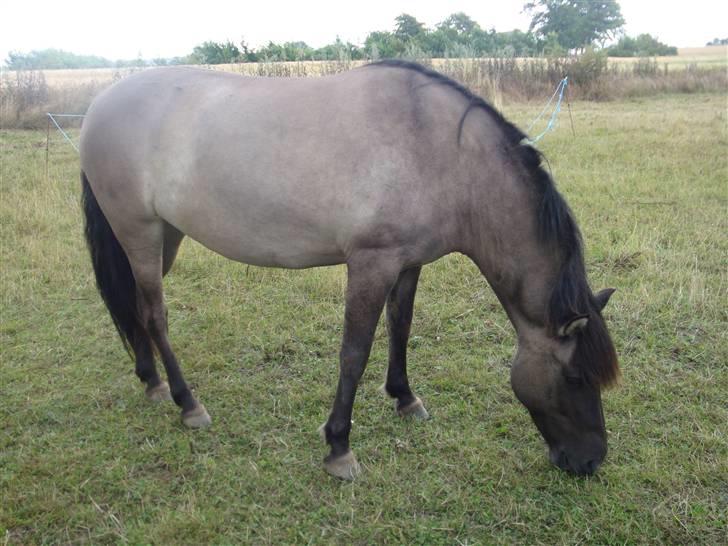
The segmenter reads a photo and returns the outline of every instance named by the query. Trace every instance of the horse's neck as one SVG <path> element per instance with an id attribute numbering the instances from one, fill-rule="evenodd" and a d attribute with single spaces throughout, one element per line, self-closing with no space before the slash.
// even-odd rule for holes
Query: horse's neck
<path id="1" fill-rule="evenodd" d="M 516 330 L 521 331 L 524 326 L 537 327 L 545 325 L 548 319 L 548 305 L 561 268 L 561 259 L 558 253 L 546 248 L 538 239 L 535 231 L 524 225 L 522 230 L 509 223 L 498 227 L 491 225 L 487 228 L 496 232 L 483 232 L 479 240 L 479 247 L 469 255 L 490 284 L 507 313 Z"/>
<path id="2" fill-rule="evenodd" d="M 535 275 L 525 271 L 516 271 L 505 278 L 501 273 L 494 275 L 481 267 L 481 271 L 491 286 L 507 314 L 514 327 L 519 333 L 525 329 L 543 327 L 547 324 L 548 316 L 548 306 L 553 285 L 551 279 L 544 276 Z"/>
<path id="3" fill-rule="evenodd" d="M 491 285 L 517 330 L 522 323 L 542 325 L 547 323 L 548 304 L 561 268 L 560 252 L 543 243 L 540 236 L 539 211 L 542 205 L 543 195 L 519 165 L 517 158 L 508 157 L 507 152 L 502 154 L 474 154 L 468 163 L 471 169 L 468 199 L 460 203 L 468 223 L 463 239 L 466 243 L 465 253 L 471 257 Z"/>

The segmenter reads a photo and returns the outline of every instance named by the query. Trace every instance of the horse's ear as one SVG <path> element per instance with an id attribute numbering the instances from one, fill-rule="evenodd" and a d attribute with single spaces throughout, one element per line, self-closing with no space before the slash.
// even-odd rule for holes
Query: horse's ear
<path id="1" fill-rule="evenodd" d="M 588 315 L 580 315 L 573 318 L 563 325 L 558 329 L 557 333 L 559 337 L 569 337 L 579 331 L 583 330 L 586 326 L 588 322 Z"/>
<path id="2" fill-rule="evenodd" d="M 616 290 L 615 288 L 607 288 L 600 291 L 594 296 L 597 304 L 600 311 L 603 310 L 612 295 Z"/>

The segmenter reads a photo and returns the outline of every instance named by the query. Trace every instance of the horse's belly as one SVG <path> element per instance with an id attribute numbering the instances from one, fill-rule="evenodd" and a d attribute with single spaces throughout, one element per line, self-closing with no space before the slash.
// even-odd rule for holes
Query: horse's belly
<path id="1" fill-rule="evenodd" d="M 303 268 L 343 263 L 346 259 L 338 238 L 346 233 L 345 229 L 336 229 L 335 218 L 329 218 L 329 223 L 321 223 L 319 218 L 314 218 L 258 203 L 235 203 L 235 199 L 224 203 L 217 201 L 211 203 L 202 198 L 195 201 L 187 200 L 179 206 L 162 206 L 159 212 L 162 217 L 181 231 L 211 250 L 233 260 L 259 266 L 290 268 Z"/>
<path id="2" fill-rule="evenodd" d="M 345 262 L 345 256 L 338 249 L 298 238 L 293 238 L 287 243 L 283 244 L 277 241 L 263 240 L 250 234 L 240 236 L 238 240 L 233 241 L 228 238 L 217 238 L 207 233 L 197 236 L 193 233 L 188 235 L 211 250 L 235 261 L 257 266 L 296 269 L 339 264 Z"/>

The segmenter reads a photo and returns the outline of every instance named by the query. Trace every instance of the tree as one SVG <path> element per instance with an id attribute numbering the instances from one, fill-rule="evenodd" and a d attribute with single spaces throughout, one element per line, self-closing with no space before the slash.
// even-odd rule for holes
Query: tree
<path id="1" fill-rule="evenodd" d="M 524 5 L 524 11 L 533 14 L 529 30 L 534 32 L 541 38 L 545 40 L 550 33 L 555 33 L 561 46 L 568 50 L 582 50 L 596 42 L 603 46 L 607 40 L 613 38 L 625 22 L 622 16 L 620 7 L 616 0 L 532 0 Z"/>
<path id="2" fill-rule="evenodd" d="M 526 57 L 536 55 L 538 48 L 537 41 L 532 33 L 526 33 L 517 29 L 509 32 L 504 32 L 494 33 L 492 37 L 493 47 L 493 53 L 500 54 L 507 54 L 511 56 L 522 57 Z"/>
<path id="3" fill-rule="evenodd" d="M 437 30 L 427 32 L 421 39 L 421 47 L 428 53 L 430 57 L 437 58 L 441 58 L 446 56 L 451 48 L 452 42 L 445 29 L 435 29 Z"/>
<path id="4" fill-rule="evenodd" d="M 207 41 L 202 44 L 195 47 L 190 57 L 191 62 L 198 64 L 227 64 L 237 62 L 240 58 L 240 51 L 236 45 L 229 41 L 222 43 L 211 41 Z"/>
<path id="5" fill-rule="evenodd" d="M 365 41 L 364 48 L 366 56 L 372 59 L 389 58 L 393 58 L 403 55 L 405 48 L 404 43 L 391 32 L 381 31 L 370 32 Z"/>
<path id="6" fill-rule="evenodd" d="M 658 41 L 657 39 L 649 34 L 642 34 L 634 38 L 635 37 L 624 36 L 614 45 L 606 49 L 608 55 L 613 57 L 658 56 L 677 55 L 677 48 L 670 46 Z"/>
<path id="7" fill-rule="evenodd" d="M 416 18 L 410 15 L 404 13 L 395 18 L 395 29 L 394 36 L 405 43 L 417 39 L 423 35 L 426 31 L 423 23 L 419 22 Z"/>
<path id="8" fill-rule="evenodd" d="M 426 43 L 431 46 L 432 51 L 435 56 L 470 56 L 477 53 L 475 45 L 476 41 L 481 43 L 489 41 L 478 24 L 462 11 L 452 14 L 438 24 Z"/>
<path id="9" fill-rule="evenodd" d="M 28 53 L 23 53 L 15 51 L 9 52 L 5 63 L 8 69 L 13 70 L 60 69 L 65 68 L 92 68 L 111 67 L 115 64 L 107 59 L 98 56 L 88 55 L 78 55 L 64 50 L 52 49 L 34 50 Z"/>
<path id="10" fill-rule="evenodd" d="M 259 60 L 256 51 L 252 48 L 249 47 L 245 39 L 243 38 L 240 43 L 240 49 L 241 53 L 240 58 L 243 62 L 256 62 Z"/>
<path id="11" fill-rule="evenodd" d="M 551 57 L 564 57 L 568 53 L 564 47 L 559 43 L 558 36 L 555 32 L 550 32 L 545 38 L 541 45 L 541 50 L 544 55 Z"/>
<path id="12" fill-rule="evenodd" d="M 319 60 L 336 60 L 340 61 L 355 60 L 362 58 L 362 51 L 356 46 L 349 42 L 343 42 L 338 35 L 335 42 L 327 45 L 314 51 L 312 58 Z"/>
<path id="13" fill-rule="evenodd" d="M 455 31 L 454 32 L 458 35 L 462 36 L 471 34 L 475 29 L 480 28 L 477 22 L 461 11 L 448 16 L 445 20 L 438 24 L 438 28 Z"/>

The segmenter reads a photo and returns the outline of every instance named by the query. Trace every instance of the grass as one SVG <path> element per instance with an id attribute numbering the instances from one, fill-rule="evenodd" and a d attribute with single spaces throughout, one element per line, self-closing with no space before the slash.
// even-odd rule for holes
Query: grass
<path id="1" fill-rule="evenodd" d="M 679 48 L 677 56 L 662 56 L 654 57 L 654 59 L 661 68 L 666 67 L 670 69 L 684 69 L 689 67 L 698 65 L 702 67 L 706 67 L 710 66 L 715 67 L 728 68 L 728 46 L 722 46 L 710 46 L 686 48 Z M 624 58 L 610 57 L 610 63 L 627 64 L 632 64 L 639 62 L 639 58 Z"/>
<path id="2" fill-rule="evenodd" d="M 337 70 L 337 65 L 343 65 L 360 66 L 368 61 L 352 61 L 348 63 L 341 63 L 334 61 L 306 61 L 300 62 L 226 64 L 211 66 L 221 70 L 236 72 L 251 76 L 261 73 L 266 74 L 272 70 L 270 65 L 279 66 L 281 70 L 308 75 L 317 75 L 324 74 Z M 133 68 L 99 68 L 95 69 L 68 69 L 42 70 L 48 86 L 55 87 L 74 86 L 82 84 L 109 83 L 137 70 Z M 726 67 L 728 63 L 728 46 L 708 46 L 696 48 L 679 48 L 677 56 L 663 56 L 653 58 L 661 68 L 666 64 L 670 68 L 684 68 L 689 65 L 696 64 L 703 66 L 717 66 Z M 609 62 L 617 64 L 633 64 L 640 58 L 618 58 L 612 57 Z M 442 64 L 447 62 L 443 59 L 433 59 L 433 68 L 440 68 Z M 522 63 L 528 59 L 521 59 Z"/>
<path id="3" fill-rule="evenodd" d="M 0 535 L 8 544 L 109 543 L 343 543 L 486 544 L 579 543 L 726 543 L 728 477 L 728 354 L 726 305 L 728 140 L 724 95 L 696 94 L 607 103 L 573 103 L 576 138 L 572 137 L 564 111 L 559 129 L 541 141 L 560 188 L 574 208 L 586 238 L 588 268 L 594 288 L 618 287 L 606 313 L 622 362 L 622 384 L 604 395 L 610 452 L 597 477 L 578 479 L 550 467 L 538 432 L 510 390 L 508 363 L 514 352 L 514 333 L 494 296 L 473 265 L 456 255 L 425 267 L 416 305 L 411 346 L 411 380 L 434 418 L 425 424 L 399 420 L 378 392 L 386 361 L 386 338 L 381 326 L 355 406 L 352 445 L 366 470 L 361 479 L 348 485 L 326 476 L 320 465 L 325 451 L 315 430 L 328 414 L 335 386 L 343 310 L 344 268 L 291 271 L 254 268 L 230 262 L 187 240 L 166 285 L 172 339 L 189 380 L 214 418 L 213 428 L 199 432 L 182 429 L 175 406 L 148 404 L 97 294 L 81 234 L 77 156 L 67 143 L 52 142 L 49 180 L 45 180 L 45 132 L 3 131 L 0 213 L 2 255 L 0 375 Z M 510 106 L 505 113 L 524 127 L 536 115 L 538 107 Z"/>
<path id="4" fill-rule="evenodd" d="M 603 58 L 592 53 L 566 58 L 491 58 L 419 59 L 424 63 L 461 82 L 499 107 L 506 103 L 541 102 L 550 96 L 558 82 L 567 74 L 570 78 L 569 93 L 572 98 L 584 100 L 620 100 L 670 93 L 723 92 L 728 86 L 728 45 L 681 49 L 678 56 L 649 58 Z M 79 114 L 85 112 L 94 96 L 114 82 L 140 69 L 136 68 L 118 69 L 95 69 L 26 71 L 0 71 L 0 128 L 41 129 L 47 124 L 46 112 Z M 206 66 L 212 69 L 239 73 L 246 76 L 281 77 L 314 77 L 330 75 L 363 65 L 368 61 L 319 61 L 244 63 Z"/>

